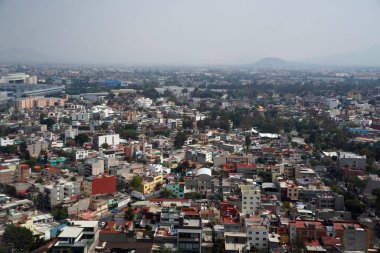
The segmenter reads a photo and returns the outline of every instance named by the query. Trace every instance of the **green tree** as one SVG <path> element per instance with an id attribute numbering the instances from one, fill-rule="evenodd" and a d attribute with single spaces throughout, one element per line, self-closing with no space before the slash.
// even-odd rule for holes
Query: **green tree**
<path id="1" fill-rule="evenodd" d="M 249 135 L 245 136 L 245 142 L 246 150 L 248 150 L 251 145 L 252 141 L 251 143 L 251 137 L 252 136 Z"/>
<path id="2" fill-rule="evenodd" d="M 89 134 L 83 133 L 81 133 L 76 136 L 75 137 L 75 141 L 77 145 L 82 146 L 84 146 L 82 145 L 90 140 L 90 139 L 88 135 Z"/>
<path id="3" fill-rule="evenodd" d="M 184 131 L 180 131 L 180 133 L 179 131 L 175 137 L 174 144 L 175 148 L 179 149 L 182 148 L 182 147 L 187 139 L 187 135 Z"/>
<path id="4" fill-rule="evenodd" d="M 15 249 L 17 249 L 23 252 L 29 252 L 32 247 L 34 242 L 35 242 L 35 239 L 32 232 L 28 229 L 23 227 L 19 227 L 14 225 L 8 225 L 5 229 L 3 236 L 4 241 L 8 243 L 13 243 Z"/>
<path id="5" fill-rule="evenodd" d="M 141 177 L 137 175 L 134 175 L 132 179 L 130 184 L 130 188 L 133 190 L 141 191 L 143 186 L 143 181 Z"/>
<path id="6" fill-rule="evenodd" d="M 224 253 L 225 251 L 225 240 L 221 238 L 217 238 L 215 241 L 214 246 L 212 250 L 213 253 Z"/>
<path id="7" fill-rule="evenodd" d="M 347 199 L 345 202 L 345 206 L 347 211 L 351 212 L 353 217 L 355 218 L 361 214 L 365 211 L 365 207 L 359 200 L 355 199 Z"/>
<path id="8" fill-rule="evenodd" d="M 171 190 L 166 188 L 165 188 L 160 192 L 162 193 L 160 193 L 162 197 L 167 198 L 173 197 L 173 194 Z"/>
<path id="9" fill-rule="evenodd" d="M 103 143 L 101 146 L 102 149 L 108 149 L 110 147 L 107 143 Z"/>
<path id="10" fill-rule="evenodd" d="M 124 219 L 129 221 L 133 221 L 135 219 L 135 215 L 132 209 L 133 208 L 128 208 L 124 214 Z"/>
<path id="11" fill-rule="evenodd" d="M 55 220 L 60 221 L 64 220 L 64 219 L 68 218 L 68 213 L 67 208 L 61 207 L 59 206 L 55 208 L 54 207 L 51 213 Z"/>
<path id="12" fill-rule="evenodd" d="M 43 119 L 43 120 L 39 122 L 43 125 L 47 125 L 47 128 L 50 129 L 51 129 L 52 126 L 56 123 L 54 119 L 50 118 L 45 118 L 47 119 Z"/>

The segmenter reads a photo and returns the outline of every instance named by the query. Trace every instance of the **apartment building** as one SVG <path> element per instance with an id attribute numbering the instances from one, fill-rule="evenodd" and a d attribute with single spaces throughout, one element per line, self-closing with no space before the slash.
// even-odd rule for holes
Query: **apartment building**
<path id="1" fill-rule="evenodd" d="M 269 229 L 268 226 L 264 225 L 259 225 L 251 224 L 253 225 L 248 225 L 246 228 L 247 238 L 248 236 L 248 241 L 251 245 L 260 250 L 265 252 L 268 248 L 269 243 L 268 242 Z"/>
<path id="2" fill-rule="evenodd" d="M 240 185 L 242 197 L 242 213 L 248 214 L 252 214 L 256 212 L 260 205 L 261 201 L 261 191 L 260 186 L 252 184 L 253 185 Z"/>

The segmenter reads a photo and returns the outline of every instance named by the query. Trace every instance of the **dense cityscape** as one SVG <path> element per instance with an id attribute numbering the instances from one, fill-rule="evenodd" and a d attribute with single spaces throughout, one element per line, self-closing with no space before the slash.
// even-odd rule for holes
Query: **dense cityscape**
<path id="1" fill-rule="evenodd" d="M 301 68 L 279 64 L 275 59 L 265 59 L 256 64 L 233 66 L 153 66 L 33 64 L 2 64 L 0 71 L 0 252 L 158 252 L 199 252 L 206 253 L 227 252 L 378 252 L 380 233 L 379 213 L 380 205 L 380 69 L 367 67 L 330 67 L 312 66 Z"/>

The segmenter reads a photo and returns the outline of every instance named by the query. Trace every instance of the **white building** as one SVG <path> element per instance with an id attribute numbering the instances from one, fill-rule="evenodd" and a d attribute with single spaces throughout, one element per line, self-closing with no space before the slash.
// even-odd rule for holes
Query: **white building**
<path id="1" fill-rule="evenodd" d="M 71 115 L 72 121 L 76 121 L 89 122 L 90 120 L 90 113 L 86 112 L 73 112 Z"/>
<path id="2" fill-rule="evenodd" d="M 254 184 L 250 185 L 240 185 L 242 196 L 242 213 L 247 214 L 251 214 L 255 213 L 260 205 L 261 201 L 261 190 L 259 186 Z"/>
<path id="3" fill-rule="evenodd" d="M 253 246 L 254 246 L 260 250 L 265 252 L 268 248 L 269 243 L 268 242 L 268 238 L 269 230 L 268 226 L 264 225 L 248 225 L 246 229 L 248 240 L 249 243 Z"/>
<path id="4" fill-rule="evenodd" d="M 12 73 L 14 74 L 9 74 L 5 76 L 0 77 L 0 83 L 15 83 L 32 84 L 37 84 L 37 77 L 35 76 L 31 76 L 27 74 L 23 73 Z"/>
<path id="5" fill-rule="evenodd" d="M 8 100 L 8 95 L 7 97 L 8 92 L 0 92 L 0 102 L 2 102 Z"/>
<path id="6" fill-rule="evenodd" d="M 116 145 L 120 144 L 120 139 L 119 134 L 107 134 L 109 135 L 104 135 L 98 136 L 98 146 L 100 147 L 105 143 L 112 147 L 116 146 Z"/>
<path id="7" fill-rule="evenodd" d="M 3 138 L 0 138 L 0 145 L 1 147 L 5 146 L 14 145 L 14 140 L 12 139 L 10 139 L 7 137 Z"/>
<path id="8" fill-rule="evenodd" d="M 150 108 L 153 102 L 150 98 L 137 98 L 139 99 L 135 100 L 135 102 L 138 106 L 139 107 L 146 108 Z"/>
<path id="9" fill-rule="evenodd" d="M 72 139 L 76 139 L 75 138 L 79 133 L 78 129 L 76 128 L 72 128 L 70 125 L 69 129 L 65 130 L 65 142 L 66 142 L 68 138 Z"/>
<path id="10" fill-rule="evenodd" d="M 77 149 L 75 154 L 76 156 L 76 160 L 79 160 L 88 158 L 88 150 L 81 149 Z"/>
<path id="11" fill-rule="evenodd" d="M 340 101 L 339 100 L 334 98 L 329 98 L 331 99 L 327 99 L 326 102 L 326 103 L 330 109 L 335 109 L 339 107 L 340 103 Z"/>

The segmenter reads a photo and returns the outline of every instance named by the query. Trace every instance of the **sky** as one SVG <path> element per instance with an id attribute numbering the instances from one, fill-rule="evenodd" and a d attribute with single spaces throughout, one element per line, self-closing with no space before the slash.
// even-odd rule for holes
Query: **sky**
<path id="1" fill-rule="evenodd" d="M 252 63 L 264 57 L 277 57 L 289 60 L 306 59 L 358 51 L 380 44 L 380 0 L 241 0 L 66 0 L 62 1 L 42 0 L 0 0 L 0 50 L 15 48 L 31 49 L 63 62 L 82 63 L 164 64 L 231 64 Z"/>

